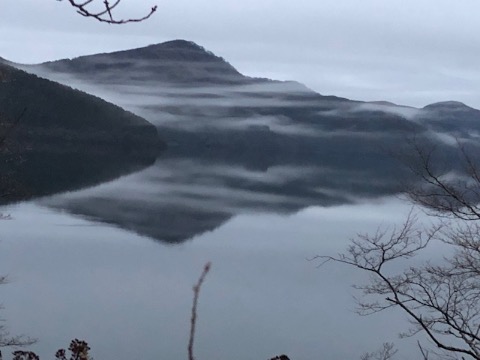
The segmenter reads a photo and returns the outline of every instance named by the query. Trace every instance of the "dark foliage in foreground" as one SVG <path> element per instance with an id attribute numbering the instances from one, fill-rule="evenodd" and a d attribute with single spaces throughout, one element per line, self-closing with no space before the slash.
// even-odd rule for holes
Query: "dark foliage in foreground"
<path id="1" fill-rule="evenodd" d="M 90 348 L 86 342 L 78 339 L 72 340 L 68 349 L 70 353 L 69 356 L 65 349 L 59 349 L 55 354 L 55 358 L 58 360 L 90 360 L 92 359 L 89 355 Z M 35 353 L 31 351 L 17 350 L 12 353 L 13 357 L 13 360 L 40 360 L 40 357 Z"/>

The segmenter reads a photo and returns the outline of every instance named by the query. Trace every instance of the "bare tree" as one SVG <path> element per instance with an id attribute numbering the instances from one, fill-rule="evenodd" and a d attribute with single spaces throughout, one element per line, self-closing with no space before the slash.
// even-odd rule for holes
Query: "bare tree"
<path id="1" fill-rule="evenodd" d="M 98 21 L 110 24 L 123 24 L 143 21 L 151 17 L 157 11 L 157 6 L 152 6 L 149 11 L 142 16 L 134 18 L 121 19 L 115 18 L 115 13 L 116 9 L 122 0 L 116 0 L 112 3 L 107 0 L 102 0 L 98 1 L 94 0 L 67 0 L 70 5 L 75 8 L 80 15 L 94 19 Z M 60 2 L 64 0 L 56 0 Z"/>
<path id="2" fill-rule="evenodd" d="M 421 225 L 412 211 L 401 226 L 390 230 L 379 230 L 374 234 L 364 234 L 352 239 L 346 251 L 335 256 L 318 256 L 314 258 L 321 260 L 320 266 L 331 261 L 346 264 L 371 274 L 369 283 L 353 286 L 364 294 L 358 300 L 358 314 L 366 315 L 394 308 L 400 309 L 409 319 L 411 326 L 402 336 L 423 334 L 437 350 L 429 350 L 419 343 L 420 352 L 424 360 L 431 356 L 455 359 L 480 359 L 480 178 L 479 167 L 465 147 L 459 145 L 460 155 L 463 171 L 443 172 L 434 169 L 433 151 L 426 152 L 417 147 L 417 161 L 411 168 L 421 181 L 406 192 L 414 202 L 428 208 L 428 213 L 437 217 L 437 225 Z M 428 248 L 431 241 L 438 241 L 445 245 L 444 256 L 435 262 L 423 262 L 408 260 Z"/>
<path id="3" fill-rule="evenodd" d="M 419 225 L 416 217 L 411 213 L 401 227 L 388 231 L 378 231 L 372 235 L 365 234 L 352 239 L 347 251 L 336 256 L 316 256 L 324 261 L 319 265 L 332 261 L 353 266 L 372 275 L 369 282 L 355 287 L 363 292 L 364 296 L 358 300 L 358 314 L 367 315 L 394 308 L 400 308 L 408 317 L 412 326 L 403 336 L 410 336 L 423 332 L 435 346 L 447 353 L 480 360 L 480 230 L 478 224 L 460 224 L 448 226 L 444 223 L 426 229 Z M 451 255 L 436 264 L 426 263 L 415 265 L 405 263 L 404 270 L 395 273 L 390 265 L 394 262 L 410 259 L 420 251 L 425 249 L 432 240 L 440 240 L 452 247 Z"/>
<path id="4" fill-rule="evenodd" d="M 360 360 L 389 360 L 393 358 L 394 356 L 398 351 L 393 343 L 388 343 L 388 342 L 383 344 L 381 348 L 376 351 L 372 352 L 368 352 L 364 354 L 360 357 Z"/>
<path id="5" fill-rule="evenodd" d="M 475 155 L 479 148 L 474 148 L 470 145 L 457 139 L 457 150 L 455 160 L 455 168 L 442 168 L 440 159 L 438 155 L 439 151 L 435 147 L 428 145 L 423 146 L 416 141 L 411 141 L 411 153 L 409 157 L 402 159 L 402 161 L 414 175 L 413 182 L 406 187 L 405 192 L 413 202 L 431 210 L 435 216 L 455 218 L 471 221 L 480 220 L 480 162 Z"/>

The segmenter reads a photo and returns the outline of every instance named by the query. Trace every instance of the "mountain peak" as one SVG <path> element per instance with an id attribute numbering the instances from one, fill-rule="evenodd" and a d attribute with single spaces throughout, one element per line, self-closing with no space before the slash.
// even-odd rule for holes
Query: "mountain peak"
<path id="1" fill-rule="evenodd" d="M 199 60 L 210 60 L 225 61 L 208 50 L 192 41 L 179 39 L 174 40 L 150 45 L 130 50 L 120 51 L 108 54 L 109 55 L 122 55 L 130 58 L 134 57 L 151 58 L 149 59 L 156 58 L 163 60 L 170 60 L 174 59 L 179 60 L 186 60 L 186 57 L 192 57 Z"/>
<path id="2" fill-rule="evenodd" d="M 443 101 L 441 102 L 437 102 L 426 106 L 422 109 L 431 110 L 470 110 L 474 109 L 461 102 L 457 101 Z"/>
<path id="3" fill-rule="evenodd" d="M 175 39 L 177 40 L 172 40 L 161 43 L 149 45 L 152 47 L 174 48 L 178 49 L 180 48 L 201 50 L 206 51 L 203 47 L 195 43 L 195 42 L 182 39 Z"/>
<path id="4" fill-rule="evenodd" d="M 82 77 L 99 77 L 106 83 L 113 81 L 117 82 L 120 78 L 129 79 L 133 81 L 152 81 L 176 83 L 194 82 L 201 83 L 218 83 L 245 82 L 245 77 L 241 74 L 230 64 L 221 57 L 217 56 L 194 42 L 179 39 L 134 49 L 84 56 L 72 59 L 66 59 L 40 64 L 43 68 L 59 73 L 67 73 Z"/>

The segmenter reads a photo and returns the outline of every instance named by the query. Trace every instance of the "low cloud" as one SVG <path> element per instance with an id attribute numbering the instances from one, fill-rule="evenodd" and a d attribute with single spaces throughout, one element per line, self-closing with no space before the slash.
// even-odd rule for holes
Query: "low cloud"
<path id="1" fill-rule="evenodd" d="M 400 116 L 408 120 L 414 120 L 423 110 L 412 107 L 401 106 L 394 104 L 381 104 L 370 102 L 372 103 L 363 103 L 359 105 L 351 111 L 378 111 L 392 114 Z"/>

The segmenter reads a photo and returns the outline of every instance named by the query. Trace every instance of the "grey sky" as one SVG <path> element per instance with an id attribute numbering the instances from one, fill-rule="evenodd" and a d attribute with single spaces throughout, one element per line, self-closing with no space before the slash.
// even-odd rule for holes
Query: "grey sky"
<path id="1" fill-rule="evenodd" d="M 248 75 L 297 80 L 323 94 L 333 94 L 359 100 L 387 100 L 407 105 L 422 106 L 432 102 L 454 99 L 480 109 L 478 61 L 480 57 L 480 24 L 478 20 L 480 2 L 476 0 L 321 0 L 261 0 L 161 0 L 124 0 L 122 10 L 124 14 L 142 15 L 155 3 L 160 7 L 154 17 L 144 23 L 122 26 L 105 25 L 79 16 L 67 3 L 53 0 L 0 0 L 0 56 L 18 62 L 31 63 L 67 57 L 132 48 L 179 38 L 192 40 L 223 57 L 242 72 Z"/>

